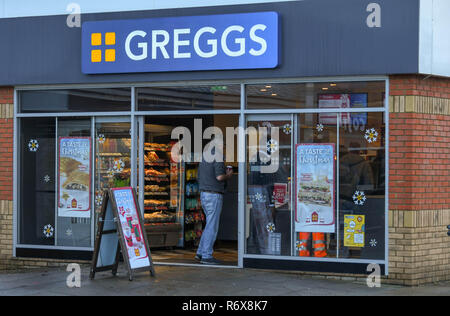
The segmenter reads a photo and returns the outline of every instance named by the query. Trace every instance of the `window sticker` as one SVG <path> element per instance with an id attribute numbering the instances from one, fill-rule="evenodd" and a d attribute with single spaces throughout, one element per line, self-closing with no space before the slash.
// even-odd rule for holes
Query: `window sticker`
<path id="1" fill-rule="evenodd" d="M 364 136 L 368 143 L 372 143 L 377 141 L 378 136 L 378 132 L 373 128 L 369 129 L 367 129 Z"/>
<path id="2" fill-rule="evenodd" d="M 104 135 L 105 134 L 100 134 L 97 136 L 97 140 L 99 144 L 103 144 L 104 143 L 106 139 Z"/>
<path id="3" fill-rule="evenodd" d="M 283 132 L 288 135 L 291 134 L 292 130 L 292 128 L 290 124 L 285 124 L 283 127 Z"/>
<path id="4" fill-rule="evenodd" d="M 267 150 L 269 154 L 271 154 L 275 153 L 278 149 L 278 142 L 274 139 L 270 139 L 267 143 Z"/>
<path id="5" fill-rule="evenodd" d="M 113 170 L 116 172 L 122 172 L 124 168 L 125 164 L 124 163 L 120 158 L 119 160 L 115 160 L 114 163 Z"/>
<path id="6" fill-rule="evenodd" d="M 28 144 L 29 151 L 32 152 L 36 152 L 38 150 L 39 146 L 39 144 L 37 140 L 33 139 L 31 139 Z"/>
<path id="7" fill-rule="evenodd" d="M 52 237 L 54 233 L 54 229 L 51 224 L 48 224 L 44 226 L 43 233 L 46 238 L 50 238 Z"/>
<path id="8" fill-rule="evenodd" d="M 273 233 L 275 230 L 275 225 L 272 223 L 268 223 L 266 226 L 266 228 L 269 233 Z"/>
<path id="9" fill-rule="evenodd" d="M 324 128 L 323 124 L 320 123 L 316 125 L 316 129 L 318 132 L 322 132 L 324 129 Z"/>
<path id="10" fill-rule="evenodd" d="M 355 192 L 352 198 L 353 198 L 354 203 L 361 206 L 365 204 L 366 198 L 365 193 L 362 191 L 355 191 Z"/>

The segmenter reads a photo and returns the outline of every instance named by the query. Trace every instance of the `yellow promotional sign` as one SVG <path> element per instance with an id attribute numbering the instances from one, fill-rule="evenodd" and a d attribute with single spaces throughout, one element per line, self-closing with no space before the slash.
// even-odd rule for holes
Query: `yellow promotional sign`
<path id="1" fill-rule="evenodd" d="M 344 215 L 344 247 L 364 247 L 365 223 L 365 215 Z"/>

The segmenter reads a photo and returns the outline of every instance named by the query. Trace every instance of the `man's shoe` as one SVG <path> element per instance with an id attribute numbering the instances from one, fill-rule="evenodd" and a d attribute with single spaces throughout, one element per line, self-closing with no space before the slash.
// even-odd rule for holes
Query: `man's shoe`
<path id="1" fill-rule="evenodd" d="M 223 264 L 220 261 L 212 257 L 212 258 L 203 259 L 199 262 L 202 264 L 211 265 L 218 265 Z"/>
<path id="2" fill-rule="evenodd" d="M 197 254 L 196 255 L 194 259 L 197 261 L 201 261 L 202 260 L 202 256 Z"/>

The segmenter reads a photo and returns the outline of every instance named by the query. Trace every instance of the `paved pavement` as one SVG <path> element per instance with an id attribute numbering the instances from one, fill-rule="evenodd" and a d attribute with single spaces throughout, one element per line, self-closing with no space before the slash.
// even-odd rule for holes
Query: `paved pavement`
<path id="1" fill-rule="evenodd" d="M 70 273 L 62 268 L 42 269 L 11 273 L 0 273 L 0 296 L 46 295 L 55 296 L 126 296 L 130 295 L 145 296 L 313 296 L 318 295 L 333 296 L 337 295 L 352 296 L 406 296 L 415 295 L 438 296 L 450 296 L 450 282 L 446 282 L 418 287 L 407 287 L 385 284 L 381 284 L 381 288 L 370 288 L 366 285 L 365 280 L 338 280 L 318 278 L 313 276 L 281 272 L 246 269 L 174 266 L 155 266 L 156 277 L 150 277 L 148 272 L 136 274 L 135 279 L 130 282 L 126 271 L 122 263 L 117 275 L 113 277 L 110 272 L 98 272 L 94 280 L 89 280 L 89 267 L 83 266 L 81 270 L 81 288 L 68 288 L 66 280 Z"/>

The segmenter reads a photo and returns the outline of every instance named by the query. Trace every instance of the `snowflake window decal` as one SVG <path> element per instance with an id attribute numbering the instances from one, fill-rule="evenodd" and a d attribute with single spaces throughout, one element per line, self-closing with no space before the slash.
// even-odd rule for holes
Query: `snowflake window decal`
<path id="1" fill-rule="evenodd" d="M 291 134 L 292 130 L 292 128 L 290 124 L 285 124 L 283 127 L 283 132 L 288 135 Z"/>
<path id="2" fill-rule="evenodd" d="M 51 180 L 49 175 L 45 175 L 43 179 L 45 183 L 46 182 L 47 183 Z"/>
<path id="3" fill-rule="evenodd" d="M 296 241 L 295 245 L 295 249 L 298 251 L 300 251 L 302 247 L 301 246 L 301 242 L 300 241 Z"/>
<path id="4" fill-rule="evenodd" d="M 266 228 L 269 233 L 273 233 L 275 230 L 275 225 L 272 223 L 268 223 L 266 226 Z"/>
<path id="5" fill-rule="evenodd" d="M 102 204 L 103 200 L 103 195 L 99 192 L 98 192 L 95 197 L 95 202 L 97 206 L 100 206 Z"/>
<path id="6" fill-rule="evenodd" d="M 271 154 L 275 153 L 278 149 L 278 142 L 274 139 L 270 139 L 267 143 L 267 150 L 269 154 Z"/>
<path id="7" fill-rule="evenodd" d="M 316 129 L 318 132 L 322 132 L 324 129 L 324 128 L 323 124 L 320 123 L 316 125 Z"/>
<path id="8" fill-rule="evenodd" d="M 377 240 L 375 239 L 371 239 L 369 243 L 370 245 L 370 247 L 376 247 L 377 245 Z"/>
<path id="9" fill-rule="evenodd" d="M 54 229 L 51 224 L 48 224 L 44 226 L 43 233 L 46 238 L 50 238 L 52 237 L 54 233 Z"/>
<path id="10" fill-rule="evenodd" d="M 32 152 L 36 152 L 38 150 L 39 146 L 39 144 L 37 140 L 33 139 L 31 139 L 28 144 L 29 151 Z"/>
<path id="11" fill-rule="evenodd" d="M 372 143 L 376 141 L 377 141 L 378 136 L 378 132 L 373 128 L 369 129 L 367 129 L 364 136 L 368 143 Z"/>
<path id="12" fill-rule="evenodd" d="M 352 198 L 353 198 L 354 203 L 357 205 L 364 205 L 365 201 L 366 201 L 366 197 L 364 192 L 362 191 L 355 191 L 355 192 Z"/>
<path id="13" fill-rule="evenodd" d="M 125 164 L 124 163 L 120 158 L 119 160 L 115 160 L 113 170 L 117 172 L 122 172 L 124 168 Z"/>
<path id="14" fill-rule="evenodd" d="M 71 237 L 73 234 L 73 232 L 71 228 L 69 228 L 67 229 L 65 234 L 67 235 L 65 236 Z"/>
<path id="15" fill-rule="evenodd" d="M 97 136 L 97 140 L 99 144 L 103 144 L 104 143 L 106 139 L 104 135 L 105 134 L 100 134 Z"/>
<path id="16" fill-rule="evenodd" d="M 259 202 L 262 202 L 264 200 L 264 196 L 260 193 L 259 192 L 254 195 L 254 199 Z"/>

